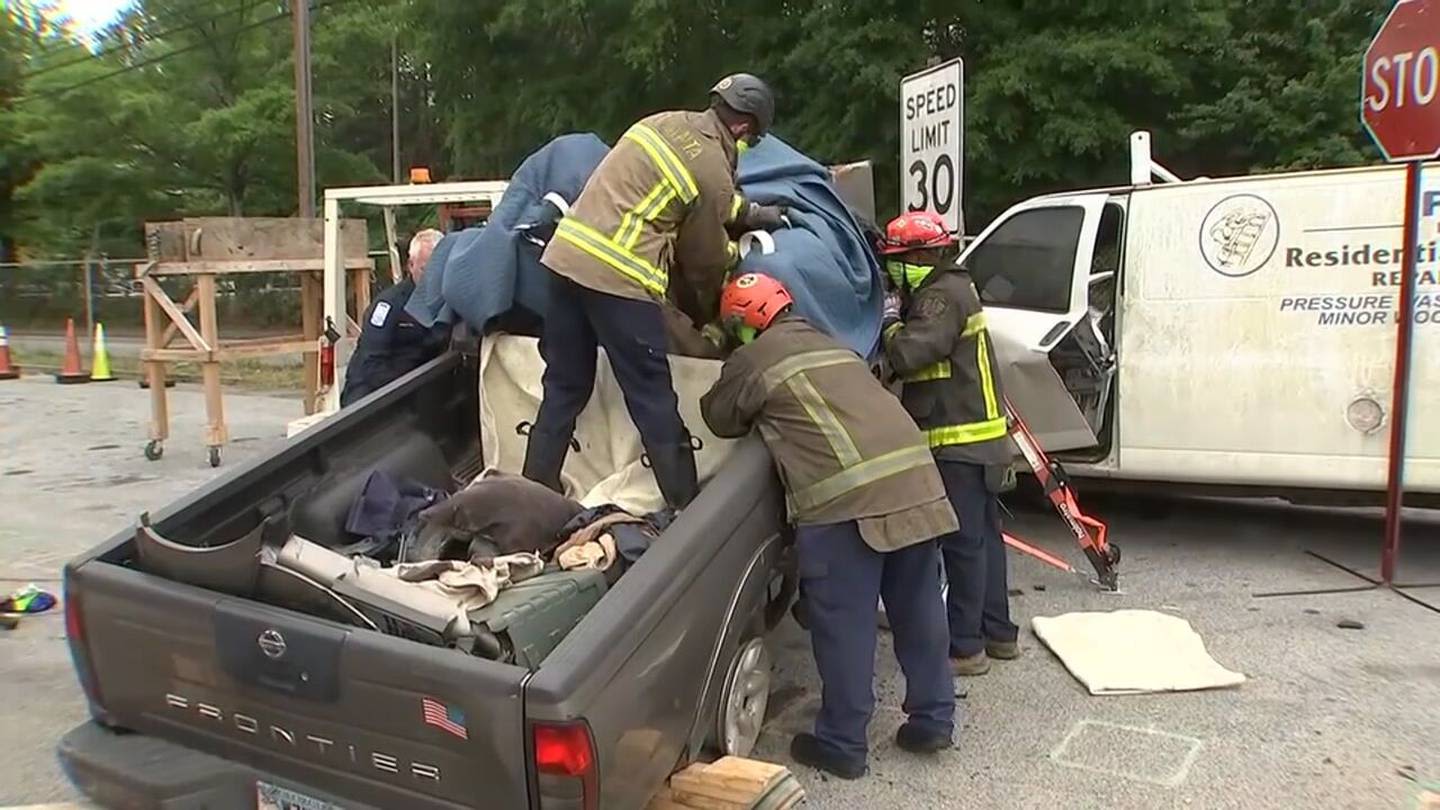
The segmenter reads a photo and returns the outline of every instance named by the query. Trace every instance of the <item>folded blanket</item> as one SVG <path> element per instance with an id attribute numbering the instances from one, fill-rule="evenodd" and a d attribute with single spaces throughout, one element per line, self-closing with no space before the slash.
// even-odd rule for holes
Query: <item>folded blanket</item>
<path id="1" fill-rule="evenodd" d="M 502 589 L 537 575 L 544 569 L 544 561 L 536 554 L 523 552 L 486 559 L 480 563 L 451 560 L 434 560 L 416 563 L 404 563 L 380 570 L 384 573 L 406 583 L 412 584 L 449 601 L 457 613 L 464 614 L 492 603 Z"/>

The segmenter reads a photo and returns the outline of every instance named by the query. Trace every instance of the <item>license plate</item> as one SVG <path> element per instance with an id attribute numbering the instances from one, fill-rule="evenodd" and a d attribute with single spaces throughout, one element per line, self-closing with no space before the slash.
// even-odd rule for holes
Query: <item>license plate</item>
<path id="1" fill-rule="evenodd" d="M 296 791 L 261 781 L 256 781 L 257 810 L 343 810 L 338 806 L 326 801 L 307 796 Z"/>

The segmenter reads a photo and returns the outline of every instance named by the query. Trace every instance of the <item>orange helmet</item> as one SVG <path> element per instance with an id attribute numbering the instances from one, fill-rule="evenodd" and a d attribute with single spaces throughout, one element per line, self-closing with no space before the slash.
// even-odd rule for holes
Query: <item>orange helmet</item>
<path id="1" fill-rule="evenodd" d="M 735 278 L 727 284 L 722 293 L 719 310 L 722 323 L 738 333 L 742 327 L 757 331 L 767 329 L 776 317 L 793 304 L 793 297 L 782 283 L 767 275 L 751 272 Z"/>
<path id="2" fill-rule="evenodd" d="M 902 214 L 888 223 L 882 252 L 887 255 L 901 253 L 913 250 L 948 247 L 954 244 L 954 239 L 947 229 L 943 219 L 936 213 L 929 211 L 919 211 Z"/>

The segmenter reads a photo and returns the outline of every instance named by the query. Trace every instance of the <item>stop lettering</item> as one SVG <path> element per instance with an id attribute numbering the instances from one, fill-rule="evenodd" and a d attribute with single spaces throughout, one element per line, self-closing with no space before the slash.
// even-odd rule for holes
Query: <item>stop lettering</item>
<path id="1" fill-rule="evenodd" d="M 1394 161 L 1432 158 L 1440 154 L 1440 0 L 1399 0 L 1366 51 L 1362 92 L 1362 121 L 1388 159 Z"/>
<path id="2" fill-rule="evenodd" d="M 1428 105 L 1435 99 L 1437 91 L 1437 73 L 1440 69 L 1440 53 L 1435 46 L 1428 46 L 1418 53 L 1404 52 L 1376 58 L 1371 66 L 1369 86 L 1370 92 L 1364 101 L 1368 109 L 1376 113 L 1383 113 L 1393 105 L 1397 109 L 1409 104 Z"/>

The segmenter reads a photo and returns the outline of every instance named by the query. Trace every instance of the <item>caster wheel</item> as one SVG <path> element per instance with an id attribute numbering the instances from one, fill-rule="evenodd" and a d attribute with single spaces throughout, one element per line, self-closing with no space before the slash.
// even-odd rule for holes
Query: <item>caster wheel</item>
<path id="1" fill-rule="evenodd" d="M 146 445 L 144 449 L 144 455 L 147 460 L 152 461 L 158 461 L 163 457 L 164 449 L 163 444 L 158 440 L 151 440 Z"/>
<path id="2" fill-rule="evenodd" d="M 220 450 L 219 447 L 209 447 L 208 456 L 209 465 L 213 468 L 220 466 L 221 460 Z"/>
<path id="3" fill-rule="evenodd" d="M 1107 556 L 1108 560 L 1112 566 L 1118 565 L 1121 559 L 1121 548 L 1116 544 L 1110 542 L 1107 546 Z"/>

